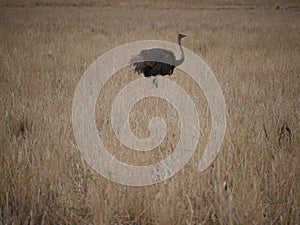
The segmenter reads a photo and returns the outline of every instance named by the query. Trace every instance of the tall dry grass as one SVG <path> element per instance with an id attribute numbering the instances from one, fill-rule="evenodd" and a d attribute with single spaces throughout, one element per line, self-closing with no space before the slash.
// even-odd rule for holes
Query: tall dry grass
<path id="1" fill-rule="evenodd" d="M 157 4 L 147 2 L 151 9 L 130 1 L 126 6 L 113 5 L 102 7 L 100 3 L 94 7 L 34 7 L 36 2 L 30 1 L 28 7 L 0 7 L 1 72 L 0 157 L 1 166 L 0 181 L 0 224 L 296 224 L 300 222 L 299 200 L 300 186 L 299 150 L 300 146 L 299 120 L 300 28 L 299 11 L 265 7 L 257 9 L 193 9 L 193 3 L 184 9 L 179 7 L 159 9 Z M 72 99 L 77 84 L 85 69 L 99 56 L 108 50 L 126 42 L 148 39 L 176 41 L 177 32 L 185 32 L 188 36 L 184 41 L 184 46 L 203 56 L 214 72 L 224 93 L 227 107 L 227 130 L 222 150 L 213 164 L 203 174 L 194 169 L 203 152 L 210 129 L 209 109 L 202 91 L 181 71 L 177 69 L 171 79 L 183 86 L 193 98 L 200 113 L 201 135 L 197 151 L 184 169 L 164 183 L 145 187 L 127 187 L 110 182 L 93 172 L 81 158 L 73 136 L 71 120 Z M 97 124 L 100 136 L 110 151 L 122 159 L 138 164 L 149 163 L 160 160 L 171 152 L 178 140 L 178 118 L 175 110 L 163 101 L 151 98 L 137 104 L 132 113 L 131 122 L 133 131 L 138 137 L 148 136 L 147 123 L 152 116 L 160 115 L 169 122 L 168 139 L 151 155 L 137 155 L 120 146 L 112 131 L 109 121 L 109 110 L 115 94 L 125 85 L 139 76 L 126 68 L 113 77 L 100 94 L 97 106 Z"/>

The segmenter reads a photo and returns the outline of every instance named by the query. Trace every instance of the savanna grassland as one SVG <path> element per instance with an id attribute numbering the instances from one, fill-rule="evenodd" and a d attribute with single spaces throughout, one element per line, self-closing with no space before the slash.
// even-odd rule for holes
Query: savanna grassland
<path id="1" fill-rule="evenodd" d="M 257 1 L 248 2 L 239 0 L 217 1 L 169 1 L 92 1 L 35 1 L 0 1 L 0 81 L 0 224 L 190 224 L 300 224 L 300 26 L 300 5 L 298 1 Z M 73 135 L 72 122 L 72 102 L 76 87 L 85 70 L 98 57 L 112 48 L 133 41 L 153 39 L 176 42 L 179 31 L 187 35 L 182 44 L 203 58 L 213 71 L 223 91 L 227 108 L 227 128 L 221 151 L 211 166 L 202 174 L 195 167 L 204 150 L 210 130 L 210 111 L 203 92 L 185 73 L 178 69 L 168 79 L 175 81 L 187 91 L 197 106 L 201 128 L 201 135 L 196 152 L 187 165 L 171 179 L 159 184 L 143 187 L 122 186 L 107 180 L 93 171 L 81 157 Z M 129 68 L 125 68 L 113 76 L 100 93 L 96 108 L 96 119 L 99 135 L 110 152 L 126 162 L 141 165 L 156 162 L 170 154 L 178 142 L 179 133 L 178 117 L 174 108 L 161 99 L 149 98 L 137 103 L 130 115 L 131 127 L 136 136 L 143 138 L 149 136 L 148 123 L 153 116 L 164 117 L 168 125 L 167 138 L 150 156 L 142 153 L 131 154 L 130 150 L 120 145 L 111 128 L 109 115 L 114 97 L 128 83 L 140 77 Z"/>

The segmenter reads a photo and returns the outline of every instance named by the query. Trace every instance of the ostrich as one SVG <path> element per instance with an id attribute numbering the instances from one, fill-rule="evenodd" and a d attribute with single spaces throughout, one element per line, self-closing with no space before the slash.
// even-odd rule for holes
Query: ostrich
<path id="1" fill-rule="evenodd" d="M 136 56 L 131 59 L 131 63 L 134 69 L 134 72 L 141 73 L 146 77 L 154 76 L 153 83 L 156 87 L 158 86 L 157 81 L 157 75 L 172 75 L 175 67 L 183 63 L 185 56 L 181 44 L 181 40 L 187 35 L 182 34 L 178 34 L 178 43 L 180 50 L 181 54 L 181 58 L 177 61 L 174 54 L 174 52 L 163 49 L 158 48 L 143 50 Z M 159 59 L 161 61 L 155 61 Z"/>

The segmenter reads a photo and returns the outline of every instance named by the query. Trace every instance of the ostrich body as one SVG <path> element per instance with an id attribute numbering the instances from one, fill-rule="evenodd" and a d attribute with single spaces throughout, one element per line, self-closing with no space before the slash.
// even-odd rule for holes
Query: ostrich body
<path id="1" fill-rule="evenodd" d="M 161 75 L 163 76 L 168 75 L 172 75 L 174 70 L 176 66 L 182 64 L 185 58 L 181 43 L 182 38 L 187 36 L 183 34 L 178 34 L 178 44 L 180 49 L 181 55 L 180 59 L 177 61 L 173 52 L 168 50 L 158 48 L 143 50 L 136 57 L 132 58 L 131 62 L 135 72 L 139 73 L 143 73 L 145 77 L 155 76 L 153 82 L 157 88 L 157 75 Z"/>

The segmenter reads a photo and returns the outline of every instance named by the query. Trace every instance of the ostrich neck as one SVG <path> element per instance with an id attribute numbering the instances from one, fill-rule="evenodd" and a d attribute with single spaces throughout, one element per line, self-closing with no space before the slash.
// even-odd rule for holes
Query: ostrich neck
<path id="1" fill-rule="evenodd" d="M 184 52 L 181 44 L 181 38 L 178 38 L 178 44 L 180 49 L 181 55 L 180 59 L 178 60 L 176 60 L 175 66 L 178 66 L 182 64 L 185 58 Z"/>

